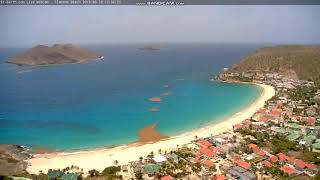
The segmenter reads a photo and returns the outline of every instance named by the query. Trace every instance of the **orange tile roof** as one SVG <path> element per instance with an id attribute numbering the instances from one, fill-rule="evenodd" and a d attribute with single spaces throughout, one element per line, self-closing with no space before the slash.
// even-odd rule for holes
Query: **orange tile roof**
<path id="1" fill-rule="evenodd" d="M 225 154 L 226 152 L 226 151 L 219 147 L 213 146 L 209 148 L 211 149 L 211 150 L 216 153 L 220 153 Z"/>
<path id="2" fill-rule="evenodd" d="M 253 123 L 249 120 L 246 120 L 242 123 L 246 125 L 251 125 Z"/>
<path id="3" fill-rule="evenodd" d="M 236 164 L 241 167 L 245 169 L 249 169 L 251 166 L 251 164 L 247 162 L 240 160 L 235 161 Z"/>
<path id="4" fill-rule="evenodd" d="M 161 177 L 161 180 L 174 180 L 174 178 L 169 175 L 163 177 Z"/>
<path id="5" fill-rule="evenodd" d="M 243 125 L 239 124 L 235 124 L 237 125 L 234 125 L 234 130 L 242 129 Z"/>
<path id="6" fill-rule="evenodd" d="M 297 171 L 295 169 L 287 165 L 286 165 L 281 168 L 279 169 L 281 170 L 285 173 L 289 174 L 290 175 L 295 173 Z"/>
<path id="7" fill-rule="evenodd" d="M 282 153 L 278 153 L 277 155 L 279 159 L 279 160 L 284 161 L 288 160 L 289 157 Z"/>
<path id="8" fill-rule="evenodd" d="M 266 116 L 263 116 L 259 118 L 259 121 L 262 122 L 267 122 L 271 119 L 270 118 Z"/>
<path id="9" fill-rule="evenodd" d="M 271 114 L 277 116 L 281 115 L 282 111 L 282 109 L 272 109 Z"/>
<path id="10" fill-rule="evenodd" d="M 318 169 L 316 165 L 308 163 L 305 163 L 306 167 L 309 169 L 314 170 Z"/>
<path id="11" fill-rule="evenodd" d="M 271 156 L 269 159 L 270 161 L 274 163 L 278 161 L 279 159 L 278 160 L 277 156 Z"/>
<path id="12" fill-rule="evenodd" d="M 260 108 L 258 112 L 261 113 L 265 113 L 266 111 L 266 109 L 265 108 L 261 108 L 261 110 Z"/>
<path id="13" fill-rule="evenodd" d="M 209 167 L 211 167 L 215 165 L 215 163 L 209 160 L 206 160 L 202 162 L 203 164 Z"/>
<path id="14" fill-rule="evenodd" d="M 222 174 L 216 174 L 215 176 L 215 180 L 225 180 L 227 178 Z"/>
<path id="15" fill-rule="evenodd" d="M 200 146 L 204 147 L 208 147 L 212 146 L 212 144 L 205 140 L 200 140 L 197 142 Z"/>
<path id="16" fill-rule="evenodd" d="M 307 167 L 305 162 L 299 159 L 297 159 L 294 161 L 294 165 L 302 169 L 303 169 Z"/>
<path id="17" fill-rule="evenodd" d="M 212 157 L 216 155 L 213 151 L 207 148 L 200 148 L 200 152 L 207 156 Z"/>
<path id="18" fill-rule="evenodd" d="M 268 161 L 264 161 L 262 162 L 261 162 L 263 166 L 268 167 L 272 167 L 272 163 Z"/>
<path id="19" fill-rule="evenodd" d="M 253 149 L 254 148 L 259 147 L 255 144 L 249 144 L 249 148 Z"/>

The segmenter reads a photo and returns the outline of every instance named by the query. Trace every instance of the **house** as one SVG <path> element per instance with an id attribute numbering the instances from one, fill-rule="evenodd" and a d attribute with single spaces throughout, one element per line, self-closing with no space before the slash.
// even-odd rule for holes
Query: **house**
<path id="1" fill-rule="evenodd" d="M 294 131 L 288 135 L 287 138 L 288 139 L 291 141 L 296 141 L 297 140 L 302 136 L 300 132 Z"/>
<path id="2" fill-rule="evenodd" d="M 316 152 L 320 152 L 320 142 L 319 142 L 312 144 L 313 151 Z"/>
<path id="3" fill-rule="evenodd" d="M 53 180 L 60 179 L 64 174 L 62 171 L 58 170 L 52 170 L 50 169 L 47 174 L 49 180 Z"/>
<path id="4" fill-rule="evenodd" d="M 279 169 L 284 172 L 285 173 L 286 173 L 290 176 L 292 176 L 296 174 L 296 170 L 294 168 L 287 165 L 284 166 Z"/>
<path id="5" fill-rule="evenodd" d="M 308 107 L 305 111 L 308 116 L 314 116 L 318 113 L 317 112 L 316 108 L 312 107 Z"/>
<path id="6" fill-rule="evenodd" d="M 201 153 L 206 156 L 211 157 L 217 156 L 216 155 L 211 149 L 205 148 L 200 148 L 199 152 L 200 150 L 200 154 Z"/>
<path id="7" fill-rule="evenodd" d="M 201 148 L 207 148 L 213 145 L 214 144 L 212 144 L 205 140 L 201 140 L 197 141 L 197 143 L 200 147 Z"/>
<path id="8" fill-rule="evenodd" d="M 282 109 L 273 109 L 272 108 L 271 113 L 274 117 L 279 117 L 282 113 Z"/>
<path id="9" fill-rule="evenodd" d="M 154 174 L 159 172 L 160 171 L 160 167 L 162 167 L 158 164 L 146 164 L 143 169 L 145 171 L 143 172 L 149 175 L 154 175 Z"/>
<path id="10" fill-rule="evenodd" d="M 264 160 L 266 161 L 262 161 L 261 164 L 265 167 L 272 167 L 273 166 L 271 162 Z"/>
<path id="11" fill-rule="evenodd" d="M 251 164 L 245 161 L 240 160 L 236 160 L 235 162 L 234 160 L 235 164 L 236 164 L 240 167 L 247 170 L 251 167 Z"/>
<path id="12" fill-rule="evenodd" d="M 167 157 L 168 159 L 174 161 L 172 162 L 178 163 L 179 162 L 179 158 L 177 154 L 173 153 L 171 153 L 167 155 Z"/>
<path id="13" fill-rule="evenodd" d="M 61 178 L 61 180 L 79 180 L 80 179 L 80 175 L 75 173 L 66 173 L 68 174 L 63 174 Z"/>
<path id="14" fill-rule="evenodd" d="M 232 168 L 227 172 L 232 177 L 235 179 L 251 180 L 255 180 L 256 178 L 255 174 L 254 174 L 250 172 L 245 169 L 238 166 L 236 166 Z"/>
<path id="15" fill-rule="evenodd" d="M 282 153 L 278 153 L 277 155 L 279 159 L 279 161 L 284 162 L 288 160 L 289 158 L 289 157 Z"/>
<path id="16" fill-rule="evenodd" d="M 269 162 L 270 161 L 273 163 L 275 163 L 279 161 L 278 157 L 273 155 L 269 158 Z"/>
<path id="17" fill-rule="evenodd" d="M 169 175 L 161 177 L 161 180 L 174 180 L 174 178 L 172 176 Z"/>
<path id="18" fill-rule="evenodd" d="M 214 175 L 213 179 L 216 180 L 226 180 L 227 178 L 222 174 L 217 174 L 215 175 Z"/>
<path id="19" fill-rule="evenodd" d="M 160 164 L 167 161 L 166 157 L 162 155 L 156 155 L 152 158 L 153 160 L 153 161 L 157 162 L 155 163 L 160 163 Z"/>
<path id="20" fill-rule="evenodd" d="M 243 126 L 242 124 L 237 124 L 233 126 L 233 130 L 235 131 L 240 130 L 244 127 Z"/>
<path id="21" fill-rule="evenodd" d="M 210 168 L 211 167 L 215 166 L 215 163 L 213 161 L 209 160 L 204 160 L 202 163 L 203 165 Z"/>

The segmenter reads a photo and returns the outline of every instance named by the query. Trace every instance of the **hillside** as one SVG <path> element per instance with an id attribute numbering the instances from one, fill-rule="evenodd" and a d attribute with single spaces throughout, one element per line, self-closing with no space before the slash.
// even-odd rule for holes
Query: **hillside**
<path id="1" fill-rule="evenodd" d="M 227 72 L 235 72 L 254 71 L 273 72 L 277 72 L 280 74 L 285 75 L 294 79 L 311 80 L 320 85 L 320 45 L 287 45 L 285 46 L 278 46 L 262 48 L 258 49 L 254 52 L 240 61 L 239 63 L 232 66 Z"/>
<path id="2" fill-rule="evenodd" d="M 79 63 L 84 62 L 90 60 L 98 59 L 100 57 L 96 53 L 87 49 L 82 48 L 76 45 L 70 44 L 56 44 L 51 47 L 43 45 L 39 45 L 34 47 L 19 55 L 14 58 L 7 61 L 7 63 L 15 64 L 20 65 L 47 65 L 62 64 Z"/>

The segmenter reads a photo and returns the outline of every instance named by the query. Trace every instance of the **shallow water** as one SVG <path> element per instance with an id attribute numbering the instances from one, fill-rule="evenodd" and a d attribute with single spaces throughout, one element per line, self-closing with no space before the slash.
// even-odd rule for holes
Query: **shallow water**
<path id="1" fill-rule="evenodd" d="M 158 131 L 166 135 L 174 135 L 213 123 L 239 111 L 259 96 L 259 91 L 255 86 L 242 84 L 229 84 L 212 82 L 208 81 L 224 67 L 228 67 L 255 49 L 259 45 L 224 44 L 224 45 L 211 44 L 193 45 L 182 44 L 178 45 L 171 45 L 158 51 L 141 51 L 138 45 L 114 45 L 86 46 L 97 51 L 106 58 L 101 61 L 94 61 L 84 64 L 78 64 L 36 68 L 21 67 L 3 63 L 9 58 L 24 51 L 25 49 L 12 48 L 0 49 L 0 82 L 1 86 L 0 101 L 0 143 L 14 143 L 34 147 L 38 146 L 62 150 L 85 149 L 129 143 L 138 139 L 138 130 L 153 123 L 158 123 Z M 173 94 L 163 97 L 162 103 L 152 103 L 147 100 L 151 97 L 156 96 L 169 91 Z M 158 107 L 160 112 L 148 112 L 151 107 Z"/>

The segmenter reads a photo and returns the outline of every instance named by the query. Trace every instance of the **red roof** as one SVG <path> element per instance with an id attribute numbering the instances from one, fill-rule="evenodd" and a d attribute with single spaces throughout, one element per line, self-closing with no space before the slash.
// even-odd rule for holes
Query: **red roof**
<path id="1" fill-rule="evenodd" d="M 209 167 L 211 167 L 215 165 L 215 163 L 209 160 L 205 160 L 204 162 L 203 160 L 203 164 Z"/>
<path id="2" fill-rule="evenodd" d="M 255 144 L 249 144 L 249 148 L 253 149 L 254 148 L 259 147 Z"/>
<path id="3" fill-rule="evenodd" d="M 295 169 L 287 165 L 286 165 L 281 168 L 279 169 L 281 170 L 285 173 L 289 174 L 290 175 L 295 173 Z"/>
<path id="4" fill-rule="evenodd" d="M 266 111 L 266 109 L 264 108 L 262 108 L 257 111 L 260 113 L 265 113 Z"/>
<path id="5" fill-rule="evenodd" d="M 282 109 L 272 109 L 271 114 L 275 116 L 280 116 L 282 112 Z"/>
<path id="6" fill-rule="evenodd" d="M 200 152 L 207 156 L 212 157 L 216 155 L 213 151 L 207 148 L 200 148 Z"/>
<path id="7" fill-rule="evenodd" d="M 249 120 L 246 120 L 242 123 L 246 125 L 251 125 L 253 123 Z"/>
<path id="8" fill-rule="evenodd" d="M 169 175 L 163 177 L 161 177 L 161 180 L 174 180 L 174 178 Z"/>
<path id="9" fill-rule="evenodd" d="M 294 164 L 295 166 L 300 168 L 303 169 L 306 167 L 307 167 L 305 162 L 299 159 L 296 159 L 294 162 Z"/>
<path id="10" fill-rule="evenodd" d="M 284 161 L 286 161 L 289 157 L 282 153 L 278 153 L 277 155 L 279 158 L 279 160 Z"/>
<path id="11" fill-rule="evenodd" d="M 267 122 L 271 119 L 270 118 L 266 116 L 263 116 L 259 118 L 259 121 L 262 122 Z"/>
<path id="12" fill-rule="evenodd" d="M 296 158 L 291 156 L 287 156 L 287 161 L 292 164 L 294 164 L 297 159 Z"/>
<path id="13" fill-rule="evenodd" d="M 235 124 L 237 125 L 234 125 L 233 129 L 234 127 L 234 130 L 242 129 L 243 125 L 239 124 Z"/>
<path id="14" fill-rule="evenodd" d="M 240 160 L 235 161 L 236 164 L 241 167 L 245 169 L 249 169 L 251 166 L 251 164 L 247 162 Z"/>
<path id="15" fill-rule="evenodd" d="M 272 167 L 272 163 L 268 161 L 263 161 L 262 164 L 263 166 L 268 167 Z"/>
<path id="16" fill-rule="evenodd" d="M 212 146 L 212 144 L 205 140 L 199 140 L 197 143 L 201 146 L 206 148 Z"/>
<path id="17" fill-rule="evenodd" d="M 307 163 L 305 163 L 305 164 L 308 169 L 315 170 L 317 169 L 317 166 L 313 164 Z"/>
<path id="18" fill-rule="evenodd" d="M 209 148 L 214 152 L 217 153 L 225 154 L 226 152 L 226 151 L 219 147 L 213 146 Z"/>
<path id="19" fill-rule="evenodd" d="M 316 118 L 314 117 L 309 117 L 306 121 L 307 124 L 310 125 L 314 125 L 316 122 Z"/>
<path id="20" fill-rule="evenodd" d="M 271 156 L 269 159 L 270 161 L 274 163 L 278 161 L 279 159 L 278 160 L 277 156 Z"/>
<path id="21" fill-rule="evenodd" d="M 215 176 L 215 180 L 225 180 L 227 178 L 222 174 L 216 174 Z"/>
<path id="22" fill-rule="evenodd" d="M 266 154 L 265 152 L 258 147 L 258 148 L 253 149 L 253 152 L 258 155 L 263 156 L 267 155 Z"/>

